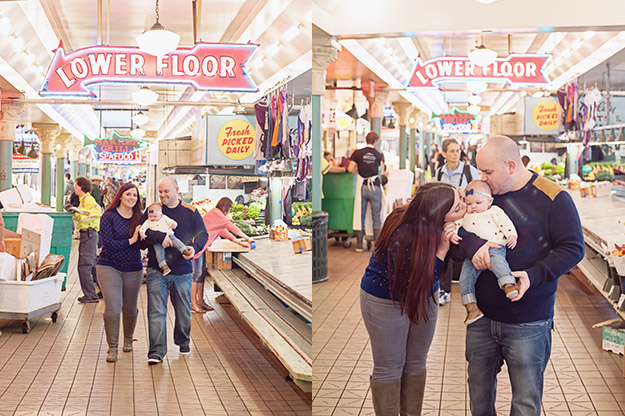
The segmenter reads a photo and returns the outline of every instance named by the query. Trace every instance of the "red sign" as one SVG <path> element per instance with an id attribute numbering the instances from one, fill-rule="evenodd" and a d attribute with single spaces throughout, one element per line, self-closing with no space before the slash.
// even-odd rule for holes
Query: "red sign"
<path id="1" fill-rule="evenodd" d="M 61 42 L 52 61 L 39 94 L 43 96 L 49 95 L 96 96 L 88 88 L 102 83 L 173 84 L 192 84 L 196 90 L 205 90 L 251 92 L 259 91 L 254 83 L 245 72 L 244 65 L 259 46 L 254 44 L 238 44 L 198 43 L 192 48 L 179 48 L 174 52 L 158 57 L 143 52 L 137 47 L 122 47 L 100 46 L 82 48 L 66 56 Z"/>
<path id="2" fill-rule="evenodd" d="M 542 69 L 551 55 L 528 55 L 512 54 L 505 58 L 497 58 L 493 64 L 483 67 L 474 65 L 467 57 L 441 57 L 422 62 L 417 60 L 416 67 L 406 88 L 438 88 L 436 84 L 445 81 L 460 81 L 479 80 L 495 82 L 505 82 L 518 85 L 535 85 L 548 84 L 549 80 L 543 75 Z"/>
<path id="3" fill-rule="evenodd" d="M 477 133 L 481 130 L 479 124 L 482 118 L 480 114 L 475 115 L 468 112 L 463 112 L 454 107 L 453 112 L 449 113 L 433 114 L 432 119 L 436 124 L 437 128 L 446 133 Z"/>

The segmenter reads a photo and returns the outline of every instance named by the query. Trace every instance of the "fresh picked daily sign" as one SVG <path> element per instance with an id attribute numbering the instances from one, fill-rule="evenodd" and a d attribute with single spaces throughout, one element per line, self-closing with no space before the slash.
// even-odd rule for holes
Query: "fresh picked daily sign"
<path id="1" fill-rule="evenodd" d="M 43 96 L 62 95 L 96 97 L 89 88 L 104 83 L 165 84 L 184 84 L 193 85 L 196 90 L 254 92 L 258 90 L 254 83 L 244 70 L 244 65 L 259 46 L 254 44 L 224 44 L 199 42 L 192 48 L 179 48 L 174 52 L 158 57 L 146 53 L 135 47 L 123 47 L 99 46 L 83 48 L 66 55 L 62 43 L 57 48 L 39 94 Z"/>
<path id="2" fill-rule="evenodd" d="M 418 59 L 406 88 L 411 89 L 417 89 L 438 88 L 437 83 L 448 81 L 464 81 L 479 80 L 495 82 L 506 82 L 513 85 L 541 85 L 548 84 L 549 80 L 543 75 L 542 69 L 551 55 L 536 55 L 512 54 L 505 58 L 497 58 L 494 63 L 485 67 L 475 65 L 466 57 L 441 57 L 422 62 Z"/>

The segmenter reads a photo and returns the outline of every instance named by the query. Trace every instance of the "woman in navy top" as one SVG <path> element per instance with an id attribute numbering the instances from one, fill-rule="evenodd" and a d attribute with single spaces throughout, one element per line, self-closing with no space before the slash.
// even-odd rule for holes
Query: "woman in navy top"
<path id="1" fill-rule="evenodd" d="M 455 232 L 455 221 L 464 215 L 466 208 L 455 188 L 448 184 L 437 182 L 432 182 L 420 186 L 409 204 L 392 212 L 385 221 L 361 282 L 361 310 L 372 348 L 374 367 L 370 382 L 375 415 L 421 414 L 425 384 L 427 354 L 434 334 L 438 311 L 439 277 L 445 265 L 445 258 L 449 249 L 450 238 Z"/>
<path id="2" fill-rule="evenodd" d="M 100 224 L 100 236 L 102 244 L 102 250 L 98 260 L 97 271 L 98 283 L 102 291 L 105 304 L 104 321 L 108 345 L 107 362 L 114 362 L 117 358 L 117 353 L 121 312 L 123 311 L 123 318 L 124 340 L 123 351 L 128 352 L 132 351 L 133 336 L 138 314 L 137 303 L 138 295 L 143 276 L 143 269 L 139 247 L 137 243 L 139 237 L 140 221 L 142 210 L 138 189 L 132 182 L 122 185 L 102 216 Z"/>

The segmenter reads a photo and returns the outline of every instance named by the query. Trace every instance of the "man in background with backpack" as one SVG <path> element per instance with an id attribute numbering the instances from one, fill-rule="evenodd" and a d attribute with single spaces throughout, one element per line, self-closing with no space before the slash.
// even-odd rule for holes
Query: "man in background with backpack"
<path id="1" fill-rule="evenodd" d="M 456 188 L 462 190 L 466 187 L 468 183 L 475 179 L 480 179 L 479 171 L 473 166 L 460 160 L 461 154 L 461 149 L 459 144 L 453 137 L 443 140 L 441 148 L 445 163 L 437 169 L 434 176 L 434 180 L 450 184 Z M 459 276 L 461 268 L 461 263 L 456 264 L 452 261 L 448 265 L 446 274 L 440 278 L 440 286 L 439 305 L 442 306 L 451 300 L 450 296 L 453 276 Z"/>

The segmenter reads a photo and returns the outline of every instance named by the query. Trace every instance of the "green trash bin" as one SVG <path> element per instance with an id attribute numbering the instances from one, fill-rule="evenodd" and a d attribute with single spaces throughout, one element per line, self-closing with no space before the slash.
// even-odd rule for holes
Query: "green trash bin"
<path id="1" fill-rule="evenodd" d="M 50 253 L 62 255 L 65 259 L 60 270 L 61 273 L 65 273 L 65 279 L 62 286 L 64 292 L 68 271 L 72 241 L 72 219 L 73 215 L 69 213 L 47 212 L 33 212 L 33 214 L 45 214 L 53 218 L 54 222 L 51 244 Z M 20 213 L 16 212 L 3 212 L 2 214 L 5 224 L 5 228 L 12 231 L 17 231 L 18 218 Z"/>
<path id="2" fill-rule="evenodd" d="M 312 269 L 312 283 L 319 283 L 328 280 L 328 265 L 327 261 L 328 251 L 328 244 L 327 240 L 328 230 L 328 214 L 322 211 L 313 213 L 312 224 L 313 241 L 312 242 L 313 262 Z"/>

